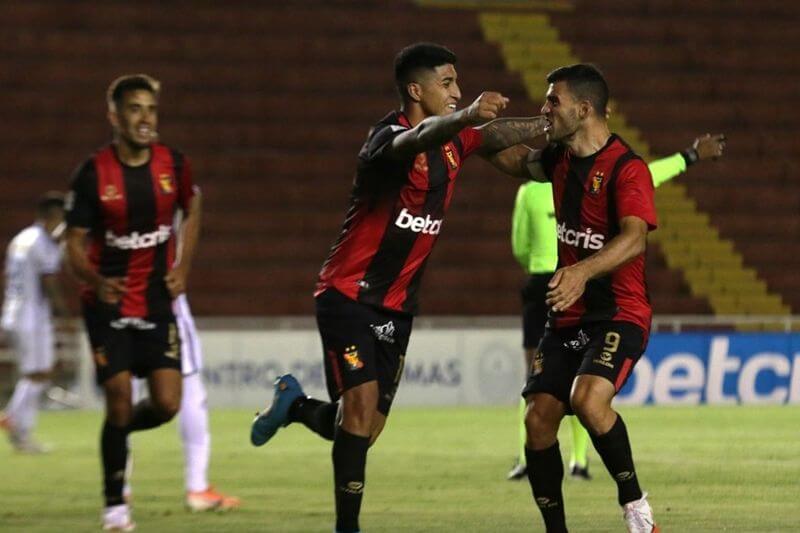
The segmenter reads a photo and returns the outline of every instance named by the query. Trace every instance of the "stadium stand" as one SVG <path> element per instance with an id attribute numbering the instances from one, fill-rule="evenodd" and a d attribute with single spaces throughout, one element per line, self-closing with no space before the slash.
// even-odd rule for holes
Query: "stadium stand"
<path id="1" fill-rule="evenodd" d="M 102 98 L 108 81 L 122 72 L 147 71 L 164 82 L 161 136 L 190 155 L 206 198 L 203 240 L 191 282 L 193 307 L 198 315 L 275 315 L 310 314 L 312 306 L 310 295 L 318 268 L 341 223 L 357 151 L 370 125 L 396 104 L 390 75 L 392 55 L 405 44 L 421 39 L 443 41 L 457 51 L 465 103 L 484 89 L 497 89 L 512 98 L 511 115 L 536 114 L 539 100 L 529 100 L 521 75 L 507 70 L 499 48 L 487 40 L 475 11 L 431 9 L 403 2 L 312 1 L 308 2 L 199 4 L 188 2 L 122 4 L 33 0 L 26 3 L 0 3 L 0 83 L 5 87 L 0 105 L 6 123 L 0 137 L 3 162 L 0 233 L 4 242 L 29 218 L 27 207 L 42 189 L 65 187 L 70 170 L 93 148 L 108 138 Z M 554 24 L 582 56 L 604 65 L 620 105 L 659 155 L 677 150 L 698 131 L 724 129 L 731 137 L 731 157 L 703 176 L 682 179 L 724 237 L 736 236 L 737 250 L 795 307 L 800 306 L 797 281 L 767 259 L 784 256 L 795 262 L 797 194 L 787 194 L 793 163 L 786 157 L 765 156 L 766 147 L 790 148 L 788 140 L 768 140 L 765 124 L 779 125 L 783 133 L 796 126 L 765 103 L 754 101 L 759 83 L 748 74 L 737 74 L 742 83 L 728 83 L 724 76 L 736 74 L 724 58 L 716 64 L 706 45 L 740 47 L 736 60 L 752 59 L 763 71 L 781 59 L 773 55 L 762 65 L 748 43 L 736 44 L 735 18 L 720 22 L 723 30 L 697 38 L 689 29 L 703 22 L 688 19 L 685 12 L 653 17 L 618 0 L 610 15 L 592 12 L 591 3 L 579 2 L 576 10 L 553 15 Z M 425 314 L 516 314 L 523 275 L 511 257 L 508 241 L 511 208 L 517 185 L 479 161 L 468 163 L 426 277 L 421 306 Z M 649 254 L 651 289 L 657 313 L 709 313 L 712 309 L 705 298 L 693 296 L 681 271 L 670 266 L 656 243 Z M 617 22 L 621 16 L 637 41 L 653 39 L 654 45 L 630 46 Z M 754 223 L 765 206 L 787 225 Z M 800 84 L 783 66 L 787 83 Z M 732 105 L 721 104 L 719 96 L 732 97 Z M 589 14 L 593 24 L 575 22 Z"/>

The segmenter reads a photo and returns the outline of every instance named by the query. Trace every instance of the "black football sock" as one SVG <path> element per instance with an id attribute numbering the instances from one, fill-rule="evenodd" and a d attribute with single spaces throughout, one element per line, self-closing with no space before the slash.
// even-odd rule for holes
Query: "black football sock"
<path id="1" fill-rule="evenodd" d="M 149 429 L 159 426 L 166 422 L 164 417 L 152 404 L 149 399 L 145 399 L 136 403 L 133 407 L 131 421 L 128 427 L 128 431 L 137 431 Z"/>
<path id="2" fill-rule="evenodd" d="M 547 533 L 563 533 L 567 532 L 562 492 L 562 484 L 564 473 L 564 469 L 558 441 L 550 447 L 539 451 L 529 449 L 526 445 L 525 452 L 527 464 L 527 476 L 532 489 L 534 499 L 541 513 L 545 523 Z"/>
<path id="3" fill-rule="evenodd" d="M 625 424 L 618 413 L 616 422 L 608 432 L 600 436 L 590 435 L 594 446 L 612 477 L 616 481 L 618 488 L 618 501 L 620 505 L 642 498 L 642 494 L 635 471 L 631 448 Z"/>
<path id="4" fill-rule="evenodd" d="M 125 471 L 128 452 L 127 441 L 127 430 L 113 425 L 106 420 L 103 426 L 101 436 L 101 456 L 104 475 L 104 493 L 106 506 L 119 505 L 124 503 L 123 494 L 123 489 L 125 478 Z"/>
<path id="5" fill-rule="evenodd" d="M 340 533 L 350 533 L 359 531 L 358 520 L 364 487 L 366 459 L 370 441 L 369 437 L 356 436 L 337 426 L 332 452 L 334 473 L 336 512 L 336 531 Z"/>
<path id="6" fill-rule="evenodd" d="M 289 420 L 293 422 L 300 422 L 313 431 L 327 440 L 333 440 L 335 435 L 336 419 L 338 408 L 338 403 L 325 402 L 320 400 L 309 397 L 301 397 L 294 401 L 289 410 Z"/>

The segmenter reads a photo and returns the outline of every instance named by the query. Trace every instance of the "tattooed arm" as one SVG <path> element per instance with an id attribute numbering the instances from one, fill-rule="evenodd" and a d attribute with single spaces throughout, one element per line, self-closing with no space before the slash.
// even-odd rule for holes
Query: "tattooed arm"
<path id="1" fill-rule="evenodd" d="M 533 139 L 543 134 L 549 123 L 545 116 L 535 116 L 520 118 L 499 118 L 491 121 L 477 128 L 482 132 L 482 143 L 480 151 L 485 157 L 513 146 Z"/>
<path id="2" fill-rule="evenodd" d="M 522 143 L 543 134 L 549 123 L 544 116 L 525 118 L 507 118 L 495 119 L 480 127 L 483 141 L 480 151 L 480 155 L 498 169 L 506 174 L 523 179 L 532 179 L 538 181 L 546 181 L 539 159 L 541 151 L 530 148 Z"/>
<path id="3" fill-rule="evenodd" d="M 496 168 L 508 175 L 522 179 L 543 182 L 549 181 L 545 175 L 541 162 L 541 150 L 531 148 L 523 144 L 517 144 L 515 145 L 484 157 L 488 161 Z"/>
<path id="4" fill-rule="evenodd" d="M 393 140 L 386 153 L 391 158 L 401 160 L 441 145 L 448 141 L 460 131 L 466 127 L 475 126 L 496 118 L 501 111 L 506 107 L 509 99 L 496 92 L 484 92 L 468 107 L 448 115 L 428 117 L 413 128 L 397 135 Z"/>

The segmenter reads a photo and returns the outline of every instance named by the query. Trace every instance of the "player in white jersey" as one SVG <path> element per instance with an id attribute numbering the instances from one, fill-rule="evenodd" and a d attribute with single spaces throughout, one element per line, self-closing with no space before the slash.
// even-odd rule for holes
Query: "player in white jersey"
<path id="1" fill-rule="evenodd" d="M 66 307 L 57 276 L 60 269 L 61 252 L 58 240 L 64 229 L 64 199 L 61 193 L 50 192 L 44 195 L 38 202 L 35 223 L 23 230 L 13 238 L 7 249 L 5 267 L 6 283 L 2 314 L 2 328 L 12 347 L 17 361 L 19 377 L 12 396 L 4 412 L 0 414 L 0 427 L 6 431 L 14 448 L 22 453 L 42 453 L 47 449 L 35 441 L 31 435 L 36 423 L 40 398 L 50 381 L 55 360 L 52 315 L 66 315 Z"/>
<path id="2" fill-rule="evenodd" d="M 221 511 L 237 508 L 240 503 L 238 498 L 219 493 L 209 482 L 207 474 L 210 455 L 210 436 L 208 419 L 207 394 L 202 379 L 202 352 L 198 334 L 186 295 L 182 293 L 173 300 L 173 311 L 175 315 L 181 342 L 183 391 L 180 409 L 178 415 L 180 436 L 183 444 L 186 497 L 185 504 L 190 511 L 196 512 L 212 510 Z M 139 391 L 145 389 L 138 380 L 134 380 L 134 395 L 139 396 Z M 130 497 L 130 487 L 126 484 L 125 492 Z M 176 220 L 176 227 L 180 227 L 180 223 Z"/>
<path id="3" fill-rule="evenodd" d="M 209 484 L 207 474 L 210 452 L 210 436 L 208 425 L 207 395 L 202 379 L 202 352 L 196 328 L 185 293 L 174 299 L 173 308 L 177 322 L 182 344 L 183 395 L 179 415 L 179 427 L 184 452 L 185 466 L 186 506 L 190 511 L 228 510 L 239 506 L 239 499 L 219 493 Z"/>

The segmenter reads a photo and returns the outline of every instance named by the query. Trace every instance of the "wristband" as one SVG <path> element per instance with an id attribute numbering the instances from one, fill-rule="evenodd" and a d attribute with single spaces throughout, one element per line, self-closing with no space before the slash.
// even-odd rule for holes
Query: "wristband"
<path id="1" fill-rule="evenodd" d="M 681 155 L 684 159 L 687 167 L 688 167 L 695 163 L 699 160 L 699 155 L 696 149 L 690 147 L 680 152 Z"/>

